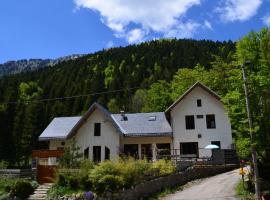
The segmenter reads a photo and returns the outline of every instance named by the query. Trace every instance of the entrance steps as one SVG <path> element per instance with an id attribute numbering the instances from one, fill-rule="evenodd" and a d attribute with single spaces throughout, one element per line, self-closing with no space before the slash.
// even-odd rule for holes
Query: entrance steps
<path id="1" fill-rule="evenodd" d="M 35 190 L 33 194 L 29 196 L 28 200 L 45 200 L 46 198 L 46 196 L 48 191 L 52 186 L 52 184 L 50 183 L 46 183 L 42 185 L 41 185 Z"/>

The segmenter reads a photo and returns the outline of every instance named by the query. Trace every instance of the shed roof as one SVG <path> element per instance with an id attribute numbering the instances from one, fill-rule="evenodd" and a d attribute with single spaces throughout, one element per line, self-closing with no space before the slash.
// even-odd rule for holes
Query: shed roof
<path id="1" fill-rule="evenodd" d="M 42 133 L 39 137 L 40 142 L 41 141 L 44 141 L 52 139 L 66 140 L 68 134 L 78 122 L 81 118 L 81 116 L 76 116 L 74 117 L 60 117 L 54 118 L 51 122 Z"/>

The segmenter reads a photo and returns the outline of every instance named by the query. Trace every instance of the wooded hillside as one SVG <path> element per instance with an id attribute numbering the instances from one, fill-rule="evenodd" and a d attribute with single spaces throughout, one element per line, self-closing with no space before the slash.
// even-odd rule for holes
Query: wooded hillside
<path id="1" fill-rule="evenodd" d="M 109 108 L 111 112 L 119 112 L 120 108 L 128 112 L 155 111 L 162 111 L 196 81 L 201 81 L 218 93 L 222 98 L 228 110 L 232 125 L 234 138 L 240 157 L 249 158 L 250 154 L 249 148 L 250 144 L 246 115 L 244 94 L 241 67 L 245 60 L 250 60 L 251 64 L 248 68 L 248 73 L 252 115 L 254 122 L 254 131 L 261 165 L 269 167 L 270 113 L 270 29 L 263 29 L 258 33 L 252 32 L 235 44 L 231 41 L 223 42 L 184 40 L 158 40 L 121 48 L 116 48 L 105 50 L 76 59 L 60 63 L 54 67 L 46 68 L 38 71 L 4 77 L 0 79 L 0 108 L 0 158 L 18 165 L 27 165 L 29 156 L 32 149 L 43 147 L 36 141 L 42 131 L 54 117 L 80 115 L 89 108 L 92 103 L 96 101 Z M 63 97 L 81 95 L 83 94 L 92 94 L 77 98 L 61 98 Z M 61 99 L 35 101 L 41 99 L 59 98 Z M 263 172 L 268 180 L 267 174 Z"/>

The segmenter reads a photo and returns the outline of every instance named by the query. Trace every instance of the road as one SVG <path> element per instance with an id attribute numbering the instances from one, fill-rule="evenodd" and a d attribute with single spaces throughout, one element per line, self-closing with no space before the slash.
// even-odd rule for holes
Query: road
<path id="1" fill-rule="evenodd" d="M 234 191 L 235 186 L 240 179 L 241 178 L 239 174 L 239 169 L 232 171 L 204 179 L 198 183 L 190 186 L 181 191 L 179 191 L 173 194 L 167 196 L 162 200 L 200 200 L 237 200 L 239 199 L 235 197 L 235 189 Z"/>

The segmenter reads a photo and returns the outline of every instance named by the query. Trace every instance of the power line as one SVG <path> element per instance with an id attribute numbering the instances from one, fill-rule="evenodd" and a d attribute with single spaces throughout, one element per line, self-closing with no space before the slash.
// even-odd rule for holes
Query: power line
<path id="1" fill-rule="evenodd" d="M 11 104 L 17 104 L 32 103 L 36 103 L 50 101 L 64 100 L 69 99 L 84 97 L 88 96 L 92 96 L 104 94 L 115 93 L 124 91 L 128 91 L 136 89 L 144 89 L 140 87 L 133 87 L 131 88 L 126 88 L 114 90 L 99 92 L 92 93 L 86 94 L 82 94 L 70 96 L 59 97 L 51 98 L 47 98 L 34 100 L 24 101 L 16 101 L 4 102 L 0 103 L 0 104 L 4 105 Z"/>

